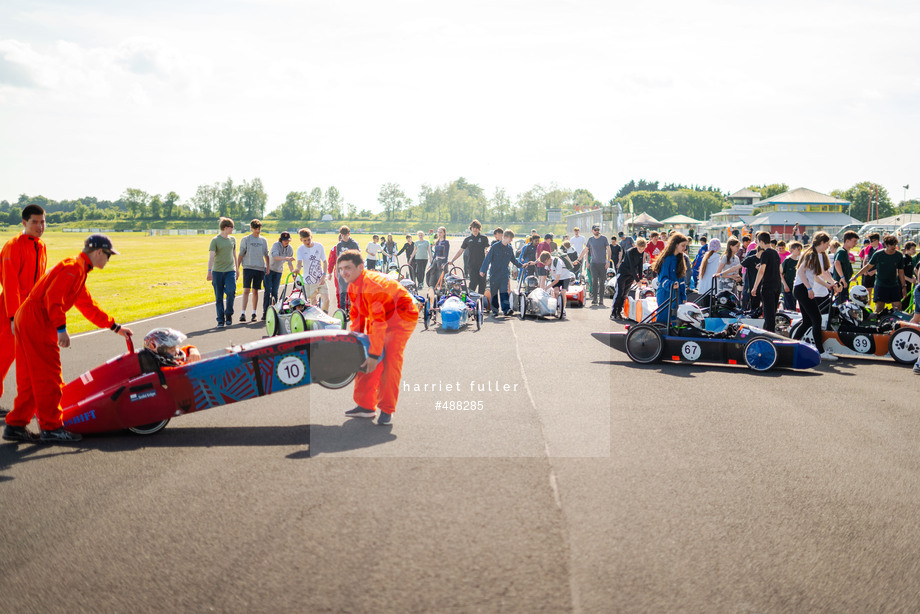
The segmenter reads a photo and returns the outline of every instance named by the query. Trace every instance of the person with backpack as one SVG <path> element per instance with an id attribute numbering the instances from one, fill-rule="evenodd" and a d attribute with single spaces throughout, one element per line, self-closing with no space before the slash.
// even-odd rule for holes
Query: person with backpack
<path id="1" fill-rule="evenodd" d="M 562 312 L 565 313 L 566 293 L 575 274 L 563 263 L 563 257 L 553 256 L 548 252 L 542 252 L 540 258 L 543 267 L 547 270 L 548 274 L 543 280 L 552 280 L 552 283 L 547 287 L 545 281 L 539 286 L 549 291 L 552 297 L 562 301 Z"/>

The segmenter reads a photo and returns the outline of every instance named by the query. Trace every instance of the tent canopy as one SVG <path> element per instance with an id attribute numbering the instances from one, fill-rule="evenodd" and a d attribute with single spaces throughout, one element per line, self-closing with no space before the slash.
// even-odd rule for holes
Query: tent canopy
<path id="1" fill-rule="evenodd" d="M 670 217 L 663 220 L 662 221 L 663 224 L 672 225 L 699 225 L 703 223 L 702 221 L 693 219 L 688 216 L 684 215 L 675 215 Z"/>
<path id="2" fill-rule="evenodd" d="M 627 222 L 627 225 L 649 228 L 658 228 L 664 225 L 647 213 L 641 213 Z"/>

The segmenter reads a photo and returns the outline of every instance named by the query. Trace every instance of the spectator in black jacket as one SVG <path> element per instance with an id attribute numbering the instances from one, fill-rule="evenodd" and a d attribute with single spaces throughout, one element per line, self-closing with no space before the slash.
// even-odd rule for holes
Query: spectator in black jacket
<path id="1" fill-rule="evenodd" d="M 611 313 L 610 319 L 622 319 L 622 310 L 627 292 L 633 283 L 638 281 L 641 277 L 644 260 L 644 254 L 647 244 L 646 239 L 639 237 L 635 242 L 635 246 L 625 251 L 618 269 L 617 289 Z"/>

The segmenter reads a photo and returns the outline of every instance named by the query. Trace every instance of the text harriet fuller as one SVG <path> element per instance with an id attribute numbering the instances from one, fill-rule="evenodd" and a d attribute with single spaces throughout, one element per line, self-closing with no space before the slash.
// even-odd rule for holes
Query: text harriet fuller
<path id="1" fill-rule="evenodd" d="M 410 383 L 403 380 L 401 388 L 402 392 L 514 392 L 518 391 L 519 383 L 509 384 L 503 384 L 496 380 L 491 380 L 487 381 L 470 381 L 467 386 L 462 386 L 459 381 L 446 383 L 441 381 L 424 383 Z"/>

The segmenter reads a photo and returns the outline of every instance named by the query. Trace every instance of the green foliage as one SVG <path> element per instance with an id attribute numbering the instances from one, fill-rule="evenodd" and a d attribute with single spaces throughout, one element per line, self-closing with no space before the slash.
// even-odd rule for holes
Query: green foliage
<path id="1" fill-rule="evenodd" d="M 760 186 L 753 185 L 746 188 L 761 194 L 761 199 L 765 200 L 782 193 L 789 191 L 788 185 L 784 183 L 772 184 Z"/>
<path id="2" fill-rule="evenodd" d="M 387 183 L 381 187 L 378 196 L 378 201 L 383 207 L 386 219 L 391 220 L 398 216 L 403 210 L 411 205 L 411 199 L 407 197 L 403 190 L 398 184 L 392 183 Z"/>
<path id="3" fill-rule="evenodd" d="M 895 210 L 887 191 L 883 186 L 867 181 L 856 184 L 845 191 L 837 190 L 832 191 L 830 195 L 852 202 L 848 213 L 857 220 L 864 221 L 895 215 Z M 876 213 L 876 202 L 878 210 Z"/>

